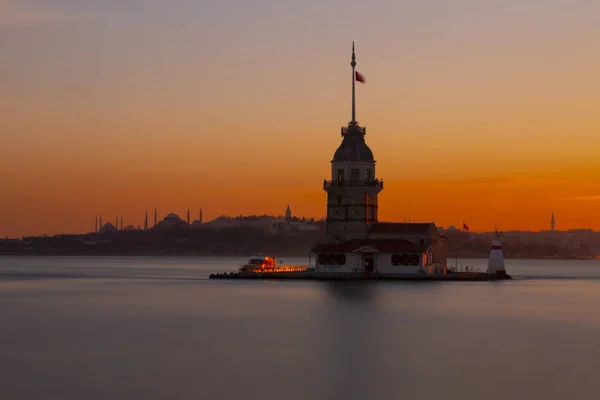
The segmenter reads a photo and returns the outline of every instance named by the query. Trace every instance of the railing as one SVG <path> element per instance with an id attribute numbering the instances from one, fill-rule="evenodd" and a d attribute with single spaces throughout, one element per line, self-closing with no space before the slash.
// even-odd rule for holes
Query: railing
<path id="1" fill-rule="evenodd" d="M 323 189 L 327 190 L 325 189 L 340 187 L 372 187 L 379 188 L 383 189 L 383 180 L 375 179 L 368 179 L 366 180 L 340 180 L 330 181 L 324 180 L 323 185 Z"/>
<path id="2" fill-rule="evenodd" d="M 266 268 L 256 269 L 251 272 L 256 273 L 271 273 L 275 272 L 279 273 L 286 272 L 305 272 L 309 269 L 309 265 L 279 265 L 274 267 Z"/>
<path id="3" fill-rule="evenodd" d="M 475 266 L 471 265 L 463 265 L 457 266 L 459 265 L 452 266 L 447 267 L 447 270 L 454 273 L 477 273 L 482 272 L 482 271 L 477 264 Z"/>
<path id="4" fill-rule="evenodd" d="M 366 129 L 365 127 L 361 127 L 357 125 L 351 125 L 348 127 L 342 127 L 341 130 L 341 136 L 345 136 L 349 133 L 358 133 L 363 136 L 366 134 Z"/>

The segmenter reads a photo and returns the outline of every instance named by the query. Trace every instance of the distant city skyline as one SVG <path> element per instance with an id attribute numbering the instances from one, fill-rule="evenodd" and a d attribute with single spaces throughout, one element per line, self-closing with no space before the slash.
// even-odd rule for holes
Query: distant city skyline
<path id="1" fill-rule="evenodd" d="M 322 181 L 331 174 L 328 164 L 339 141 L 339 129 L 350 121 L 348 56 L 353 39 L 366 83 L 357 88 L 357 121 L 368 127 L 367 140 L 376 157 L 378 174 L 387 187 L 380 197 L 381 221 L 432 221 L 441 226 L 464 220 L 473 231 L 508 230 L 548 230 L 550 213 L 556 213 L 557 230 L 600 227 L 600 165 L 597 160 L 600 120 L 600 42 L 596 40 L 600 2 L 590 0 L 558 1 L 433 0 L 417 2 L 374 0 L 370 2 L 262 0 L 144 2 L 143 14 L 138 2 L 67 0 L 50 1 L 0 0 L 0 45 L 4 51 L 0 71 L 0 237 L 87 231 L 101 211 L 109 221 L 124 215 L 125 224 L 144 225 L 144 209 L 181 212 L 203 206 L 206 220 L 221 214 L 272 214 L 291 203 L 295 214 L 318 219 L 324 217 Z"/>
<path id="2" fill-rule="evenodd" d="M 190 209 L 180 213 L 176 212 L 166 212 L 162 214 L 155 208 L 151 213 L 155 219 L 149 219 L 146 210 L 141 223 L 134 222 L 123 219 L 123 215 L 116 217 L 115 221 L 103 214 L 96 215 L 92 221 L 92 229 L 83 229 L 82 231 L 60 232 L 18 235 L 13 236 L 14 238 L 33 236 L 72 234 L 81 234 L 97 232 L 105 225 L 111 229 L 115 226 L 117 230 L 130 229 L 141 229 L 139 230 L 151 229 L 155 227 L 165 220 L 175 215 L 183 222 L 194 225 L 198 224 L 205 224 L 224 219 L 246 219 L 270 217 L 285 220 L 309 221 L 311 220 L 325 222 L 325 216 L 319 218 L 303 216 L 294 214 L 288 204 L 284 213 L 265 213 L 259 214 L 255 213 L 245 214 L 219 214 L 205 220 L 203 216 L 204 212 L 201 207 L 198 214 L 195 219 L 190 216 Z M 446 225 L 438 225 L 439 229 L 446 231 L 450 230 L 467 232 L 476 234 L 489 233 L 503 234 L 513 232 L 554 232 L 587 231 L 587 230 L 598 231 L 591 228 L 582 227 L 567 229 L 555 229 L 555 216 L 552 212 L 550 223 L 548 227 L 537 230 L 527 229 L 499 229 L 497 225 L 490 229 L 473 230 L 462 220 L 460 224 L 454 221 Z M 414 221 L 409 217 L 397 222 L 411 222 L 416 223 L 425 221 Z M 7 234 L 6 237 L 11 238 Z"/>

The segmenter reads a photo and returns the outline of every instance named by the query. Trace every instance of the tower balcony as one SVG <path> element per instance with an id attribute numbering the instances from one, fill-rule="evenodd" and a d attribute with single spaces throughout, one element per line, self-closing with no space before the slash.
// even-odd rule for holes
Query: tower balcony
<path id="1" fill-rule="evenodd" d="M 364 180 L 329 180 L 331 181 L 324 180 L 323 185 L 324 190 L 335 188 L 356 187 L 374 188 L 383 189 L 383 180 L 375 179 L 368 179 Z"/>

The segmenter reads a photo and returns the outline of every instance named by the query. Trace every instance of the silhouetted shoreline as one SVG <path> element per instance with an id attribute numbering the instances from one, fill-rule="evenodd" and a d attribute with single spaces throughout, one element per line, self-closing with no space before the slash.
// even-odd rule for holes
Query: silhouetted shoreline
<path id="1" fill-rule="evenodd" d="M 0 255 L 23 256 L 27 255 L 38 256 L 245 256 L 275 254 L 281 257 L 307 257 L 314 245 L 323 242 L 326 236 L 324 224 L 317 223 L 318 230 L 301 232 L 281 230 L 275 233 L 252 227 L 237 227 L 215 230 L 172 229 L 122 230 L 115 232 L 29 237 L 17 239 L 0 239 Z M 576 230 L 565 232 L 506 232 L 499 237 L 503 243 L 505 259 L 537 259 L 541 260 L 554 259 L 595 259 L 599 253 L 600 233 L 589 230 Z M 490 243 L 496 236 L 495 232 L 475 233 L 453 230 L 448 230 L 441 233 L 447 238 L 448 254 L 448 265 L 454 265 L 453 259 L 488 258 Z"/>
<path id="2" fill-rule="evenodd" d="M 48 252 L 0 252 L 0 256 L 11 257 L 115 257 L 217 257 L 249 257 L 253 255 L 272 254 L 276 255 L 280 259 L 283 257 L 309 257 L 309 252 L 281 252 L 277 251 L 269 252 L 247 252 L 231 253 L 209 252 L 193 252 L 181 253 L 161 251 L 143 252 L 98 253 Z M 508 260 L 578 260 L 584 261 L 597 260 L 596 258 L 590 258 L 541 256 L 517 256 L 505 257 Z M 453 254 L 448 256 L 448 266 L 453 266 L 456 258 L 460 260 L 471 259 L 487 259 L 489 254 L 466 254 Z"/>

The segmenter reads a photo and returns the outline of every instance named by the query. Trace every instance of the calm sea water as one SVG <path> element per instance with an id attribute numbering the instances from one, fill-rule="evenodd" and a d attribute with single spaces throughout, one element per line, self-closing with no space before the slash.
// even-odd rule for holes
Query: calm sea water
<path id="1" fill-rule="evenodd" d="M 517 279 L 504 282 L 395 282 L 349 283 L 235 281 L 208 281 L 209 273 L 233 270 L 246 259 L 236 258 L 74 257 L 0 257 L 0 399 L 436 399 L 597 399 L 600 392 L 600 261 L 507 261 L 507 270 Z M 458 261 L 483 266 L 486 260 Z M 289 259 L 283 261 L 307 263 L 307 259 Z"/>

